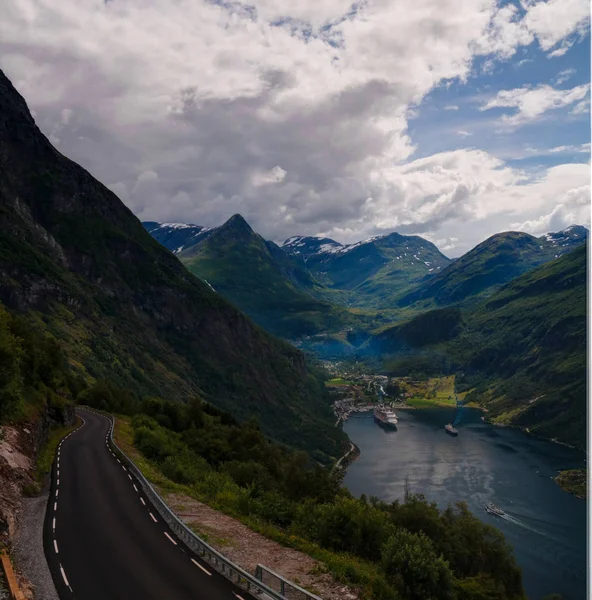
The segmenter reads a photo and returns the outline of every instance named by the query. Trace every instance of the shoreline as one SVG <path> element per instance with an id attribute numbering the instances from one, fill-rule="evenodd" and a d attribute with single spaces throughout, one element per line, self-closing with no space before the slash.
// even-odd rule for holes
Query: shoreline
<path id="1" fill-rule="evenodd" d="M 587 457 L 588 454 L 586 450 L 569 444 L 556 439 L 557 438 L 550 438 L 533 433 L 528 427 L 522 427 L 515 425 L 503 423 L 497 423 L 490 420 L 483 416 L 481 418 L 483 422 L 495 427 L 513 429 L 522 432 L 535 439 L 564 446 L 570 449 L 583 453 Z"/>

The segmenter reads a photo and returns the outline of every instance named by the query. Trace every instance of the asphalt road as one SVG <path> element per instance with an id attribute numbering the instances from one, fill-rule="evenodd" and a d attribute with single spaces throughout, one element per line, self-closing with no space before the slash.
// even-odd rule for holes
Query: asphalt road
<path id="1" fill-rule="evenodd" d="M 143 494 L 139 485 L 105 445 L 110 421 L 97 414 L 82 409 L 77 412 L 86 422 L 83 426 L 65 438 L 59 446 L 52 474 L 52 483 L 44 529 L 44 546 L 47 560 L 61 600 L 151 600 L 254 600 L 250 596 L 215 571 L 178 540 Z"/>

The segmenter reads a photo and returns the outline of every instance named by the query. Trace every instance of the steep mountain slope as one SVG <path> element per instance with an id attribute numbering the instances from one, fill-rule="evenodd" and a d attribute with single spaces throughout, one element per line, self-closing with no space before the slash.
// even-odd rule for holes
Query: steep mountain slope
<path id="1" fill-rule="evenodd" d="M 585 448 L 586 430 L 586 301 L 587 245 L 583 244 L 558 259 L 546 263 L 513 280 L 473 309 L 462 311 L 453 307 L 430 311 L 380 333 L 373 342 L 373 350 L 392 356 L 387 362 L 387 371 L 397 371 L 413 362 L 429 372 L 462 372 L 458 379 L 459 390 L 472 390 L 467 397 L 486 405 L 495 420 L 529 429 L 534 433 Z"/>
<path id="2" fill-rule="evenodd" d="M 118 198 L 83 169 L 59 153 L 39 131 L 23 99 L 0 71 L 0 301 L 54 334 L 65 348 L 73 368 L 88 378 L 104 378 L 140 393 L 180 400 L 198 394 L 234 413 L 240 419 L 258 415 L 267 434 L 294 446 L 320 450 L 318 456 L 336 455 L 344 435 L 332 426 L 332 414 L 321 394 L 322 385 L 307 368 L 302 353 L 267 334 L 186 270 L 180 261 L 154 240 Z"/>
<path id="3" fill-rule="evenodd" d="M 194 244 L 205 237 L 211 229 L 194 224 L 172 223 L 145 222 L 141 223 L 151 236 L 176 255 L 185 248 Z"/>
<path id="4" fill-rule="evenodd" d="M 301 288 L 313 289 L 316 284 L 309 272 L 279 249 L 275 244 L 266 241 L 252 230 L 246 221 L 239 215 L 234 215 L 223 225 L 211 230 L 203 240 L 182 251 L 178 256 L 191 272 L 203 279 L 222 295 L 244 311 L 268 331 L 286 338 L 297 338 L 322 332 L 340 330 L 355 322 L 356 318 L 345 310 L 313 297 Z"/>
<path id="5" fill-rule="evenodd" d="M 288 238 L 282 248 L 291 255 L 299 258 L 321 283 L 331 288 L 347 291 L 347 300 L 353 306 L 370 308 L 377 307 L 389 307 L 393 305 L 393 297 L 401 294 L 425 278 L 429 278 L 447 266 L 450 260 L 441 253 L 434 244 L 418 236 L 408 236 L 393 233 L 345 246 L 326 238 Z"/>
<path id="6" fill-rule="evenodd" d="M 407 306 L 414 303 L 424 307 L 443 306 L 477 299 L 481 296 L 489 295 L 505 283 L 535 267 L 560 256 L 586 240 L 588 233 L 586 227 L 572 226 L 564 231 L 545 235 L 539 238 L 520 232 L 506 232 L 492 236 L 458 259 L 432 278 L 421 283 L 413 290 L 399 299 L 398 306 Z"/>

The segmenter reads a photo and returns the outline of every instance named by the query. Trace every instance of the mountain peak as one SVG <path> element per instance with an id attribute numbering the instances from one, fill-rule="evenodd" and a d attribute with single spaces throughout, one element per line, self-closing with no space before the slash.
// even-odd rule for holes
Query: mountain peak
<path id="1" fill-rule="evenodd" d="M 226 222 L 225 224 L 232 224 L 234 225 L 239 224 L 243 226 L 247 226 L 250 228 L 249 224 L 247 222 L 244 218 L 240 213 L 236 213 L 230 217 Z"/>
<path id="2" fill-rule="evenodd" d="M 254 231 L 248 223 L 243 216 L 237 213 L 230 217 L 224 224 L 217 228 L 217 233 L 227 232 L 231 231 L 235 233 L 244 236 L 249 236 L 254 235 Z"/>

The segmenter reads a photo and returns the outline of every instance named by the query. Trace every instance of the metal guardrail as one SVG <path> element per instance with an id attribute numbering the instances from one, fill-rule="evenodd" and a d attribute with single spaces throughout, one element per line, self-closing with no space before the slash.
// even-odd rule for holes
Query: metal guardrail
<path id="1" fill-rule="evenodd" d="M 322 600 L 317 596 L 313 595 L 261 565 L 257 566 L 257 574 L 262 576 L 259 579 L 235 564 L 209 545 L 183 523 L 174 513 L 156 491 L 129 457 L 118 447 L 113 438 L 114 419 L 110 414 L 107 418 L 111 421 L 109 436 L 110 444 L 122 460 L 124 460 L 142 488 L 158 512 L 171 529 L 187 546 L 221 574 L 231 581 L 251 594 L 258 596 L 263 600 L 291 600 L 296 598 L 306 600 Z M 280 592 L 274 589 L 262 580 L 266 573 L 271 574 L 281 581 Z M 301 596 L 285 595 L 281 592 L 285 589 L 303 592 Z"/>
<path id="2" fill-rule="evenodd" d="M 263 565 L 258 564 L 256 568 L 256 579 L 275 589 L 278 588 L 281 595 L 288 600 L 322 600 L 321 598 L 311 593 L 281 576 Z"/>

